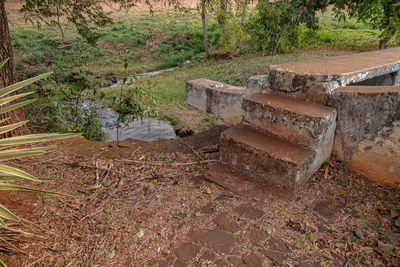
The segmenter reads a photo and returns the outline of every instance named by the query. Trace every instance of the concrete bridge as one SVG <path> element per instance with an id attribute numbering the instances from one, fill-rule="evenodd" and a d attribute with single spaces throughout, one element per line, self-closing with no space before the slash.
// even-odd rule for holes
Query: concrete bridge
<path id="1" fill-rule="evenodd" d="M 227 187 L 234 181 L 242 185 L 236 189 L 245 192 L 251 185 L 245 182 L 254 180 L 269 186 L 276 186 L 294 192 L 303 185 L 330 156 L 332 152 L 342 159 L 346 156 L 349 167 L 371 178 L 400 190 L 400 47 L 384 50 L 270 66 L 266 75 L 262 75 L 250 77 L 245 88 L 233 86 L 204 79 L 200 79 L 187 82 L 187 103 L 214 117 L 217 124 L 224 124 L 233 126 L 221 135 L 220 162 L 207 175 L 209 179 Z"/>

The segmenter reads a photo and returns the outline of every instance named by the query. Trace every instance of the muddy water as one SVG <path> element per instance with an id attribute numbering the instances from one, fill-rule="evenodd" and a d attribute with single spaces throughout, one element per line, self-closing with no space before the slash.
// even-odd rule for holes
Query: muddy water
<path id="1" fill-rule="evenodd" d="M 167 139 L 174 139 L 177 137 L 173 128 L 170 123 L 166 121 L 147 118 L 131 121 L 127 119 L 128 124 L 123 124 L 120 130 L 120 136 L 119 140 L 123 140 L 129 138 L 140 140 L 148 142 L 160 139 L 160 138 Z M 110 108 L 104 108 L 99 110 L 99 114 L 103 126 L 102 129 L 109 137 L 107 141 L 117 141 L 117 125 L 118 113 L 114 110 Z"/>

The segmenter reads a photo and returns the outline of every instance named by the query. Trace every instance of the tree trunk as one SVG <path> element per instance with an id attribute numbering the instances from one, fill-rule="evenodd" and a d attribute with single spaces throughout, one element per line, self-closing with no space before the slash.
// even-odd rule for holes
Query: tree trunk
<path id="1" fill-rule="evenodd" d="M 4 66 L 0 68 L 0 88 L 3 88 L 16 82 L 16 75 L 14 62 L 13 49 L 12 49 L 7 16 L 5 9 L 5 0 L 0 0 L 0 62 L 8 58 L 9 58 L 8 62 Z M 9 117 L 11 119 L 5 124 L 9 124 L 25 120 L 24 112 L 22 108 L 5 114 L 0 114 L 0 119 Z M 23 126 L 11 132 L 1 135 L 0 134 L 0 138 L 20 135 L 29 133 L 27 126 Z"/>
<path id="2" fill-rule="evenodd" d="M 242 11 L 241 22 L 243 25 L 246 15 L 246 13 L 248 4 L 248 0 L 245 0 L 243 4 Z"/>
<path id="3" fill-rule="evenodd" d="M 209 56 L 208 39 L 206 25 L 206 0 L 202 0 L 201 3 L 201 15 L 203 31 L 203 39 L 205 52 L 207 57 Z"/>
<path id="4" fill-rule="evenodd" d="M 221 17 L 219 23 L 222 28 L 221 29 L 221 36 L 223 40 L 225 38 L 226 28 L 226 22 L 227 10 L 228 0 L 220 0 L 220 6 L 222 14 L 219 16 Z"/>
<path id="5" fill-rule="evenodd" d="M 379 49 L 381 50 L 386 48 L 389 41 L 391 40 L 395 33 L 395 31 L 394 29 L 391 29 L 387 30 L 381 39 L 379 43 Z"/>

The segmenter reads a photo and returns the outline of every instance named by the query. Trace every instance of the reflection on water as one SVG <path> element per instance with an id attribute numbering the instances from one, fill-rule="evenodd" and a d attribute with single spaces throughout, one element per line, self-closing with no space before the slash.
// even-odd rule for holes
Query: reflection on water
<path id="1" fill-rule="evenodd" d="M 149 118 L 145 118 L 141 120 L 130 121 L 127 119 L 128 124 L 122 125 L 120 133 L 120 140 L 123 140 L 129 138 L 140 140 L 148 142 L 160 139 L 160 138 L 167 139 L 173 139 L 177 137 L 174 130 L 170 123 L 166 121 Z M 99 115 L 101 119 L 103 127 L 103 130 L 109 137 L 107 141 L 117 141 L 117 125 L 118 113 L 114 110 L 110 108 L 99 109 Z"/>

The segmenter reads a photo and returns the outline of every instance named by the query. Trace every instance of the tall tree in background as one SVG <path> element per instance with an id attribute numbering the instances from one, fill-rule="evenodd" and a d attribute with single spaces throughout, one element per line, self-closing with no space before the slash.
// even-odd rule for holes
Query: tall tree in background
<path id="1" fill-rule="evenodd" d="M 209 50 L 208 42 L 207 27 L 206 16 L 208 0 L 201 0 L 201 4 L 200 2 L 201 8 L 201 15 L 203 34 L 203 38 L 205 53 L 207 57 L 210 55 Z"/>
<path id="2" fill-rule="evenodd" d="M 0 69 L 0 88 L 3 88 L 12 84 L 16 82 L 16 78 L 15 67 L 13 57 L 13 49 L 11 43 L 10 35 L 9 31 L 8 20 L 5 8 L 5 0 L 0 0 L 0 62 L 9 59 L 5 65 Z M 22 108 L 15 110 L 4 114 L 0 114 L 0 119 L 4 119 L 10 117 L 9 123 L 15 123 L 26 119 Z M 26 125 L 17 129 L 2 135 L 0 135 L 1 138 L 13 136 L 30 133 Z"/>

